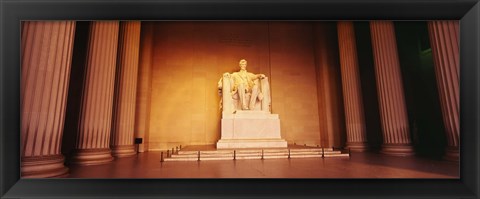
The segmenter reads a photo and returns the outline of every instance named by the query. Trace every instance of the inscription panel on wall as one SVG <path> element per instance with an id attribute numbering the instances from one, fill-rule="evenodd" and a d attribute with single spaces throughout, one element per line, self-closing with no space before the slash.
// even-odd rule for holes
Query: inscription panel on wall
<path id="1" fill-rule="evenodd" d="M 252 39 L 250 39 L 238 33 L 224 33 L 218 35 L 218 42 L 223 45 L 229 46 L 244 47 L 251 47 L 252 45 Z"/>

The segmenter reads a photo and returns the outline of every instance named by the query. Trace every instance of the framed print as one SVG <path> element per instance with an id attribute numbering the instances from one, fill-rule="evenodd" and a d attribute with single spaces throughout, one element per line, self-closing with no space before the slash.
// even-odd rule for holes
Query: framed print
<path id="1" fill-rule="evenodd" d="M 477 198 L 479 193 L 478 154 L 478 94 L 479 6 L 477 1 L 335 1 L 118 1 L 1 1 L 1 8 L 1 128 L 1 196 L 6 198 L 55 197 L 133 197 L 334 197 L 418 197 Z"/>

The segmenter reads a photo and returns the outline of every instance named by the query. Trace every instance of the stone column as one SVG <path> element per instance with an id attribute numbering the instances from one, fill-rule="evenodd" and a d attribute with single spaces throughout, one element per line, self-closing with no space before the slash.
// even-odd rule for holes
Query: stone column
<path id="1" fill-rule="evenodd" d="M 345 21 L 337 22 L 337 29 L 339 46 L 339 50 L 342 80 L 346 127 L 347 137 L 346 147 L 354 151 L 365 151 L 368 147 L 367 143 L 366 130 L 365 117 L 364 113 L 362 95 L 360 77 L 357 54 L 355 32 L 353 22 Z"/>
<path id="2" fill-rule="evenodd" d="M 68 86 L 70 74 L 75 28 L 75 22 L 71 21 L 51 21 L 46 22 L 24 22 L 22 27 L 21 44 L 21 100 L 20 104 L 21 110 L 21 176 L 28 178 L 60 177 L 68 174 L 68 168 L 64 166 L 64 157 L 61 153 L 61 147 L 67 99 Z"/>
<path id="3" fill-rule="evenodd" d="M 318 108 L 320 136 L 321 146 L 324 147 L 336 147 L 344 145 L 344 140 L 346 140 L 346 133 L 345 114 L 343 103 L 341 80 L 341 72 L 339 58 L 338 42 L 328 38 L 334 38 L 338 36 L 337 31 L 337 22 L 319 22 L 313 24 L 315 61 L 316 69 Z"/>
<path id="4" fill-rule="evenodd" d="M 459 65 L 460 61 L 459 50 L 459 25 L 458 21 L 428 21 L 428 27 L 433 58 L 440 101 L 447 140 L 447 144 L 446 153 L 443 159 L 454 161 L 459 161 L 459 137 L 460 131 L 459 122 L 459 93 L 460 89 L 459 84 Z"/>
<path id="5" fill-rule="evenodd" d="M 371 21 L 370 25 L 376 77 L 379 106 L 383 135 L 383 143 L 381 152 L 385 154 L 394 155 L 413 155 L 414 151 L 411 142 L 406 105 L 402 80 L 400 64 L 398 56 L 394 25 L 392 21 Z"/>
<path id="6" fill-rule="evenodd" d="M 134 22 L 120 22 L 119 41 L 115 89 L 114 106 L 111 141 L 112 149 L 112 154 L 117 157 L 124 157 L 134 155 L 137 153 L 134 145 L 134 130 L 137 80 L 139 55 L 140 35 L 140 21 Z"/>
<path id="7" fill-rule="evenodd" d="M 153 56 L 153 48 L 154 22 L 141 22 L 141 37 L 138 75 L 137 92 L 135 124 L 135 137 L 142 138 L 143 142 L 139 147 L 139 152 L 143 152 L 149 149 L 147 145 L 148 139 L 149 124 L 150 106 L 151 84 L 151 68 Z"/>
<path id="8" fill-rule="evenodd" d="M 72 164 L 91 165 L 108 163 L 113 160 L 110 148 L 110 138 L 112 115 L 113 100 L 118 39 L 119 21 L 103 21 L 101 22 L 91 22 L 90 28 L 85 70 L 84 87 L 82 93 L 81 106 L 75 152 L 71 160 Z"/>

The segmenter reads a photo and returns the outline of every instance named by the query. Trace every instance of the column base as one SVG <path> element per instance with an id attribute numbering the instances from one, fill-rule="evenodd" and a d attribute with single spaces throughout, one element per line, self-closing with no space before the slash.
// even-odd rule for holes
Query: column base
<path id="1" fill-rule="evenodd" d="M 383 144 L 382 147 L 381 151 L 380 151 L 382 154 L 394 156 L 411 156 L 415 154 L 413 146 L 409 144 Z"/>
<path id="2" fill-rule="evenodd" d="M 102 149 L 77 149 L 74 154 L 70 160 L 71 165 L 72 164 L 81 165 L 93 165 L 106 164 L 110 162 L 114 159 L 111 154 L 111 150 L 108 148 L 104 148 Z"/>
<path id="3" fill-rule="evenodd" d="M 120 145 L 118 146 L 112 146 L 112 155 L 115 157 L 129 157 L 135 155 L 136 155 L 135 146 L 133 145 Z"/>
<path id="4" fill-rule="evenodd" d="M 21 177 L 26 178 L 46 178 L 63 177 L 67 177 L 69 169 L 63 164 L 65 159 L 63 155 L 50 155 L 48 156 L 40 156 L 26 157 L 22 157 L 21 164 Z"/>
<path id="5" fill-rule="evenodd" d="M 358 152 L 363 152 L 368 150 L 368 148 L 369 148 L 367 143 L 365 142 L 347 142 L 345 148 L 346 149 L 350 149 L 351 151 Z"/>
<path id="6" fill-rule="evenodd" d="M 458 147 L 456 147 L 448 146 L 445 151 L 445 155 L 443 157 L 444 160 L 452 161 L 454 162 L 458 162 L 459 160 L 459 151 Z"/>

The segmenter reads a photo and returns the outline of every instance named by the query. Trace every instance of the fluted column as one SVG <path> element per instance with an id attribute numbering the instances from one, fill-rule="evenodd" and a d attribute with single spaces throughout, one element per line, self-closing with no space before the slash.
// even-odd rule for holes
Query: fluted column
<path id="1" fill-rule="evenodd" d="M 21 50 L 21 126 L 21 176 L 29 178 L 46 177 L 58 177 L 68 175 L 68 168 L 64 166 L 64 157 L 61 153 L 61 145 L 67 98 L 68 86 L 70 74 L 75 28 L 75 22 L 71 21 L 54 21 L 50 22 L 24 22 L 22 27 Z"/>
<path id="2" fill-rule="evenodd" d="M 394 155 L 413 155 L 414 153 L 411 142 L 406 105 L 403 86 L 399 59 L 397 49 L 394 26 L 393 22 L 389 21 L 371 21 L 370 26 L 375 67 L 379 106 L 383 135 L 383 143 L 381 152 L 385 154 Z"/>
<path id="3" fill-rule="evenodd" d="M 70 162 L 74 164 L 90 165 L 107 163 L 113 160 L 110 148 L 110 141 L 112 114 L 113 100 L 118 39 L 119 22 L 106 21 L 100 22 L 91 22 L 90 28 L 85 70 L 84 87 L 82 93 L 81 105 L 75 153 Z"/>
<path id="4" fill-rule="evenodd" d="M 459 136 L 460 132 L 459 125 L 459 57 L 459 25 L 458 21 L 428 21 L 428 27 L 433 58 L 440 101 L 447 140 L 447 146 L 444 158 L 448 160 L 455 161 L 459 161 Z"/>
<path id="5" fill-rule="evenodd" d="M 341 22 L 337 22 L 337 29 L 339 46 L 339 50 L 343 91 L 345 114 L 347 141 L 345 146 L 353 151 L 365 151 L 367 147 L 366 127 L 362 96 L 360 77 L 357 54 L 356 41 L 353 22 L 347 21 L 343 21 Z"/>
<path id="6" fill-rule="evenodd" d="M 153 48 L 154 22 L 141 22 L 141 35 L 140 48 L 138 76 L 137 91 L 136 111 L 135 122 L 135 137 L 141 138 L 143 139 L 143 143 L 139 145 L 139 152 L 143 152 L 148 150 L 148 140 L 149 124 L 150 106 L 151 84 L 151 68 L 153 57 Z"/>
<path id="7" fill-rule="evenodd" d="M 138 66 L 140 37 L 140 22 L 120 22 L 118 56 L 117 60 L 116 83 L 114 101 L 114 106 L 111 141 L 112 149 L 112 154 L 117 157 L 122 157 L 135 155 L 134 138 L 135 109 L 137 82 Z"/>

